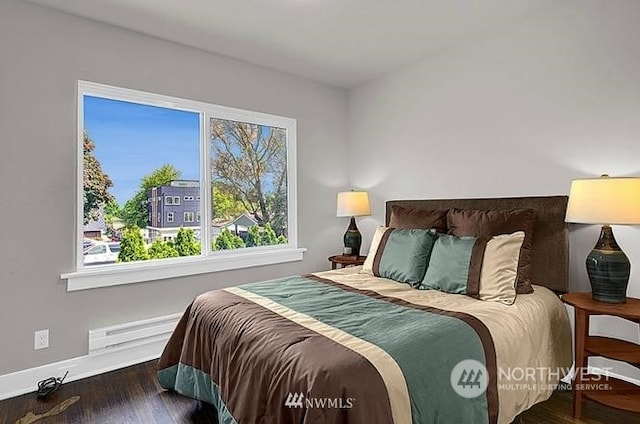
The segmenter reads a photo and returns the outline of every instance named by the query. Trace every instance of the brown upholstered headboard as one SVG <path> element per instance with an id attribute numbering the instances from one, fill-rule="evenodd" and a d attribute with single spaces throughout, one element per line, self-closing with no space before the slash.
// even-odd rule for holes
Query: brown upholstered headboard
<path id="1" fill-rule="evenodd" d="M 557 292 L 568 292 L 569 246 L 568 225 L 564 222 L 568 196 L 546 196 L 544 197 L 486 198 L 482 199 L 446 199 L 424 200 L 394 200 L 386 202 L 386 223 L 389 223 L 391 207 L 395 205 L 407 208 L 414 208 L 424 210 L 446 210 L 452 208 L 490 210 L 525 209 L 533 209 L 537 211 L 538 217 L 533 234 L 532 283 L 545 286 Z"/>

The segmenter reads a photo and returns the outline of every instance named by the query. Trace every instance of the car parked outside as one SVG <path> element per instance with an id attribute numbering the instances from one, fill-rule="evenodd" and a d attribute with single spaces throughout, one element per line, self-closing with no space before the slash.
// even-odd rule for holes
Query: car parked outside
<path id="1" fill-rule="evenodd" d="M 83 250 L 85 250 L 89 247 L 94 245 L 98 243 L 98 241 L 93 239 L 87 238 L 85 237 L 83 240 Z"/>
<path id="2" fill-rule="evenodd" d="M 104 242 L 96 242 L 83 250 L 83 261 L 84 265 L 91 265 L 115 263 L 117 260 L 120 249 L 120 242 L 114 242 L 108 243 Z"/>

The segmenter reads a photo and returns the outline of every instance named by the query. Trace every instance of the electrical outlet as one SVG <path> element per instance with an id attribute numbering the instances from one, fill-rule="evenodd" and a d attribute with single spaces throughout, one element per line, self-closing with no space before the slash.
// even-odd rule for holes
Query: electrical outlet
<path id="1" fill-rule="evenodd" d="M 35 331 L 34 336 L 34 350 L 44 349 L 49 347 L 49 331 L 50 330 L 46 329 L 45 330 Z"/>

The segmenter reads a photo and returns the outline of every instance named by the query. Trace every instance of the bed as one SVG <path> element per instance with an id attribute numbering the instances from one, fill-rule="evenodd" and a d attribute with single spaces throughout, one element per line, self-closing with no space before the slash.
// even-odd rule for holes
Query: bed
<path id="1" fill-rule="evenodd" d="M 162 387 L 214 405 L 221 423 L 508 423 L 535 403 L 548 399 L 558 382 L 571 366 L 571 335 L 567 312 L 556 294 L 568 291 L 568 231 L 564 219 L 567 197 L 561 196 L 513 198 L 388 201 L 386 223 L 390 222 L 394 208 L 422 211 L 474 210 L 497 211 L 520 209 L 535 211 L 537 217 L 531 241 L 531 277 L 533 293 L 517 295 L 512 305 L 433 290 L 418 290 L 413 286 L 363 272 L 360 266 L 254 283 L 208 292 L 196 298 L 186 310 L 158 362 L 158 377 Z"/>

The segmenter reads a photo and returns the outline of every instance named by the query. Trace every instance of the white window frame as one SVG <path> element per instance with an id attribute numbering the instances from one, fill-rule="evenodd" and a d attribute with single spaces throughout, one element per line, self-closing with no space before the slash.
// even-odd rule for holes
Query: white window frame
<path id="1" fill-rule="evenodd" d="M 191 211 L 184 211 L 183 214 L 183 222 L 187 223 L 188 222 L 190 223 L 195 222 L 195 213 Z M 188 215 L 191 219 L 187 219 Z"/>
<path id="2" fill-rule="evenodd" d="M 77 231 L 73 243 L 73 249 L 76 253 L 74 270 L 62 274 L 60 278 L 68 280 L 67 290 L 72 291 L 148 281 L 214 272 L 268 265 L 302 260 L 306 249 L 298 247 L 297 222 L 297 185 L 296 146 L 297 136 L 295 119 L 151 93 L 78 80 L 77 91 L 77 139 L 76 224 Z M 86 95 L 199 113 L 201 134 L 200 147 L 200 190 L 202 222 L 211 222 L 211 185 L 210 175 L 207 171 L 211 156 L 209 124 L 211 118 L 244 122 L 287 129 L 287 158 L 288 244 L 256 247 L 224 251 L 211 251 L 211 227 L 207 225 L 201 226 L 202 256 L 197 256 L 83 267 L 83 251 L 78 246 L 83 239 L 83 163 L 84 99 Z"/>
<path id="3" fill-rule="evenodd" d="M 174 212 L 167 212 L 166 221 L 168 223 L 173 223 L 174 221 Z"/>

